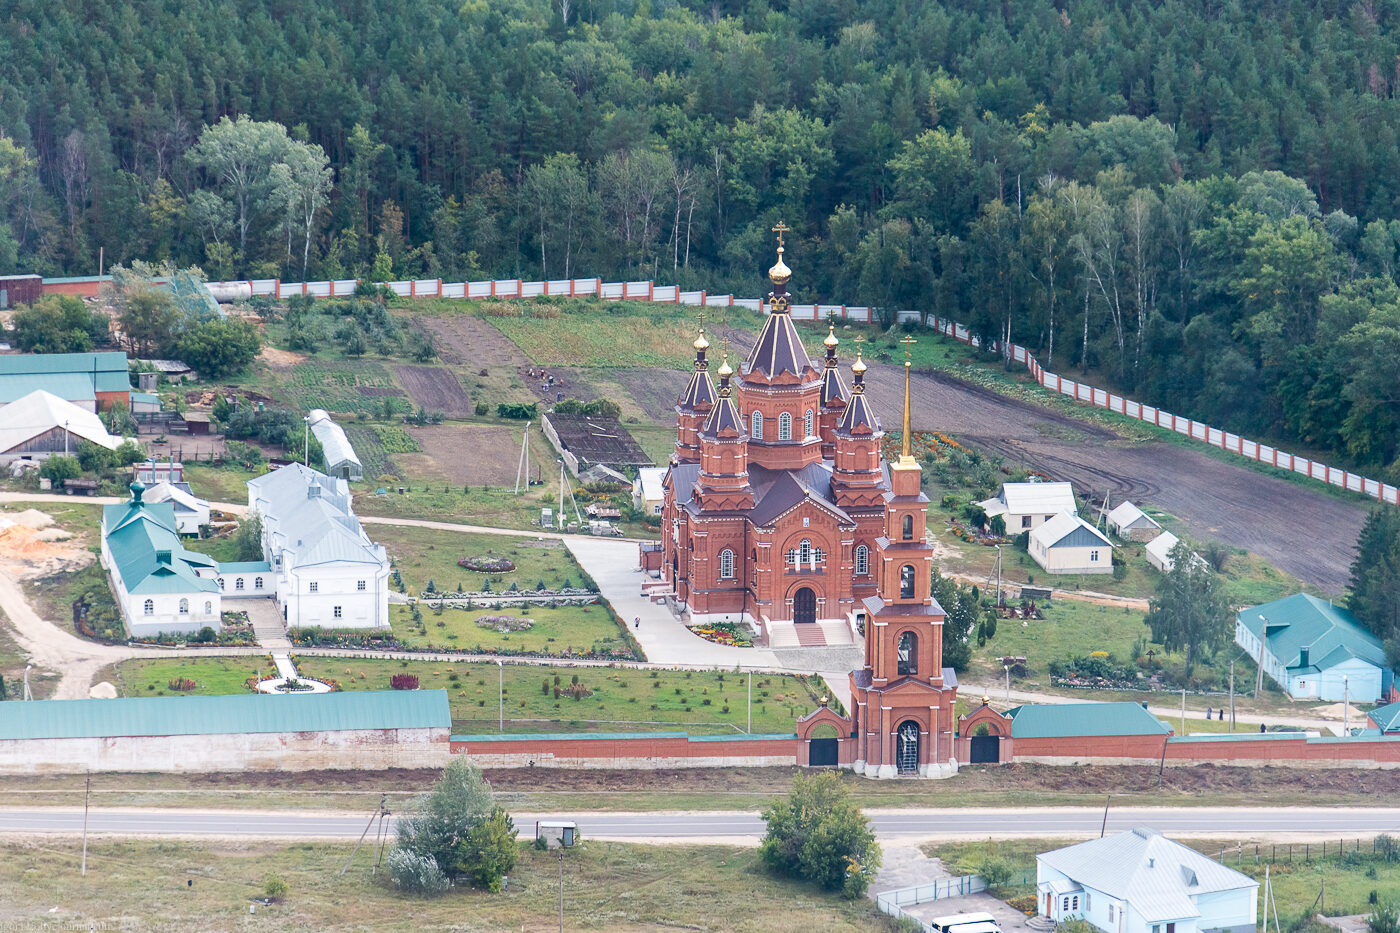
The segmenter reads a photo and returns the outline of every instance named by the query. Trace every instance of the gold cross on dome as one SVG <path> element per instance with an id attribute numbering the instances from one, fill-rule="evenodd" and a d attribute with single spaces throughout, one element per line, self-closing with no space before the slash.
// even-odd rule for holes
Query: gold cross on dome
<path id="1" fill-rule="evenodd" d="M 906 346 L 906 361 L 910 360 L 912 356 L 910 346 L 918 341 L 910 335 L 907 335 L 898 342 Z"/>
<path id="2" fill-rule="evenodd" d="M 781 219 L 773 229 L 771 230 L 776 233 L 779 247 L 784 246 L 784 242 L 783 235 L 791 230 Z"/>

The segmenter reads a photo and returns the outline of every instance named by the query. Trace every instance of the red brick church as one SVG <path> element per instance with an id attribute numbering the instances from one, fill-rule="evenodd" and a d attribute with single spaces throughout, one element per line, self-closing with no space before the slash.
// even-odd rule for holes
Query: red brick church
<path id="1" fill-rule="evenodd" d="M 909 395 L 907 366 L 902 457 L 892 465 L 882 459 L 880 444 L 883 433 L 865 396 L 863 359 L 857 354 L 848 391 L 838 369 L 836 336 L 829 331 L 823 367 L 812 363 L 791 320 L 781 224 L 777 262 L 770 270 L 769 313 L 750 354 L 735 373 L 725 356 L 712 383 L 704 334 L 697 338 L 694 371 L 677 405 L 677 442 L 664 482 L 662 575 L 679 607 L 695 621 L 747 621 L 770 646 L 848 644 L 863 636 L 866 666 L 850 675 L 855 710 L 848 721 L 824 708 L 803 721 L 808 731 L 829 720 L 837 720 L 842 763 L 872 776 L 935 775 L 952 772 L 955 680 L 941 665 L 942 608 L 931 598 L 932 550 L 925 540 L 928 501 L 921 491 L 921 469 L 909 453 Z"/>

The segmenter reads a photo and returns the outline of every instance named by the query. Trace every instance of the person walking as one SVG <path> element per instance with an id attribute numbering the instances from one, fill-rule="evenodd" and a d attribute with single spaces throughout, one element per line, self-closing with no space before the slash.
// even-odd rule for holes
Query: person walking
<path id="1" fill-rule="evenodd" d="M 635 616 L 634 619 L 634 629 L 639 629 L 640 623 L 640 616 Z"/>

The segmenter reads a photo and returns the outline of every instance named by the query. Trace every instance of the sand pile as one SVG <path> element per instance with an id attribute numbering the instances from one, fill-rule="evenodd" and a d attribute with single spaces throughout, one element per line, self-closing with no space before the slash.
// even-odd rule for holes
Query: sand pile
<path id="1" fill-rule="evenodd" d="M 0 517 L 0 561 L 19 578 L 26 579 L 48 576 L 59 572 L 80 570 L 93 562 L 95 555 L 89 550 L 60 542 L 72 536 L 61 529 L 46 527 L 54 522 L 50 516 L 37 510 L 28 510 L 21 513 Z"/>

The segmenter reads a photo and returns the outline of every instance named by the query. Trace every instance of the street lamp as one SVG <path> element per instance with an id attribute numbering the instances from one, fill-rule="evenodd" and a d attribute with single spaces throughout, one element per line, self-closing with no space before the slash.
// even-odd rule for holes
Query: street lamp
<path id="1" fill-rule="evenodd" d="M 498 731 L 503 733 L 503 661 L 499 658 L 495 661 L 498 665 L 498 695 L 499 717 L 499 724 Z"/>
<path id="2" fill-rule="evenodd" d="M 1009 664 L 1003 664 L 1006 678 L 1006 701 L 1009 706 L 1010 700 L 1010 671 Z"/>
<path id="3" fill-rule="evenodd" d="M 304 466 L 309 467 L 309 426 L 310 414 L 303 417 L 304 425 Z"/>
<path id="4" fill-rule="evenodd" d="M 64 425 L 65 431 L 65 449 L 64 453 L 65 457 L 69 455 L 69 422 L 66 418 Z"/>
<path id="5" fill-rule="evenodd" d="M 1349 683 L 1348 678 L 1345 674 L 1343 677 L 1344 693 L 1344 727 L 1343 736 L 1349 736 Z"/>

